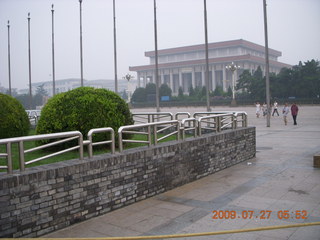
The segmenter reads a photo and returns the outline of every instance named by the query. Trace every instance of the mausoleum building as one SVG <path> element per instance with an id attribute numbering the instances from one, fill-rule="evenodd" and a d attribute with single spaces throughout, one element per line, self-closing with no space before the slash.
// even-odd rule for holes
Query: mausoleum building
<path id="1" fill-rule="evenodd" d="M 261 45 L 241 39 L 228 41 L 211 43 L 208 44 L 209 66 L 209 90 L 212 91 L 218 86 L 223 87 L 224 91 L 227 91 L 228 87 L 232 85 L 232 72 L 225 67 L 233 63 L 240 67 L 234 73 L 236 82 L 241 73 L 246 69 L 254 72 L 260 66 L 263 72 L 265 72 L 265 47 Z M 160 85 L 166 83 L 172 90 L 174 95 L 177 95 L 179 87 L 182 87 L 184 93 L 188 93 L 190 85 L 194 87 L 205 86 L 205 71 L 206 67 L 205 52 L 205 44 L 199 45 L 195 45 L 158 50 L 158 69 Z M 128 69 L 137 73 L 138 87 L 144 87 L 149 82 L 155 82 L 155 51 L 147 51 L 144 56 L 149 57 L 150 64 L 141 66 L 132 66 Z M 279 51 L 269 48 L 269 72 L 278 73 L 282 67 L 291 67 L 291 65 L 279 62 L 278 58 L 283 54 Z"/>

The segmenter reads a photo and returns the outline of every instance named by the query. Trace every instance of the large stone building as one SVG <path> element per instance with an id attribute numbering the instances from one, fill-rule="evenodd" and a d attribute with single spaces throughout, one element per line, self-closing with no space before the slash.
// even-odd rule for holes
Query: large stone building
<path id="1" fill-rule="evenodd" d="M 208 44 L 209 65 L 209 90 L 214 90 L 217 86 L 221 86 L 226 91 L 232 84 L 232 72 L 225 67 L 229 65 L 233 62 L 241 67 L 234 72 L 236 81 L 245 68 L 253 72 L 260 66 L 263 71 L 265 71 L 265 47 L 245 40 L 240 39 L 230 41 L 211 43 Z M 158 50 L 158 64 L 160 84 L 167 83 L 176 96 L 177 93 L 180 86 L 186 94 L 189 90 L 189 87 L 205 86 L 205 68 L 206 64 L 205 55 L 205 44 L 196 45 Z M 145 56 L 150 58 L 150 65 L 133 66 L 128 69 L 137 72 L 138 87 L 143 87 L 149 82 L 155 82 L 155 51 L 147 51 Z M 278 73 L 282 67 L 291 67 L 290 65 L 277 61 L 282 52 L 269 48 L 269 68 L 270 72 Z"/>

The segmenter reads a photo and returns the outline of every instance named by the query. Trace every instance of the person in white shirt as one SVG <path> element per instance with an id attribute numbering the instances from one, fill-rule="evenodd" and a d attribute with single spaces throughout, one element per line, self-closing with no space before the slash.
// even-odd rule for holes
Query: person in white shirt
<path id="1" fill-rule="evenodd" d="M 286 105 L 284 105 L 282 113 L 283 113 L 283 117 L 285 125 L 287 125 L 287 115 L 289 114 L 290 110 L 290 109 L 287 103 L 284 104 Z"/>
<path id="2" fill-rule="evenodd" d="M 278 105 L 279 104 L 275 101 L 273 105 L 274 108 L 273 111 L 272 115 L 273 117 L 276 112 L 278 117 L 279 116 L 278 109 L 277 111 Z"/>
<path id="3" fill-rule="evenodd" d="M 259 102 L 256 102 L 256 117 L 259 118 L 261 110 L 261 106 Z"/>

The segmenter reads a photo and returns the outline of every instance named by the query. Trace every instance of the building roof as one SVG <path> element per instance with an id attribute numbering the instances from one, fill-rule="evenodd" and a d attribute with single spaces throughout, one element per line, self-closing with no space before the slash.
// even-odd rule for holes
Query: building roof
<path id="1" fill-rule="evenodd" d="M 239 40 L 233 40 L 220 42 L 210 43 L 208 45 L 208 49 L 216 49 L 230 47 L 235 47 L 239 46 L 259 51 L 263 52 L 265 51 L 265 47 L 242 39 L 237 39 Z M 198 44 L 200 45 L 182 46 L 184 47 L 170 48 L 166 49 L 158 50 L 158 56 L 162 55 L 166 55 L 182 53 L 200 51 L 202 50 L 205 51 L 205 44 Z M 269 48 L 269 55 L 273 55 L 278 57 L 282 55 L 281 52 L 273 49 Z M 155 55 L 155 51 L 148 51 L 144 53 L 146 57 L 154 57 Z"/>
<path id="2" fill-rule="evenodd" d="M 233 62 L 237 63 L 237 61 L 246 61 L 265 64 L 265 58 L 263 58 L 247 54 L 245 55 L 233 56 L 214 58 L 210 58 L 209 60 L 209 64 L 212 63 L 228 63 Z M 177 62 L 174 62 L 158 64 L 159 69 L 169 68 L 184 67 L 199 65 L 204 65 L 205 63 L 205 59 L 199 59 L 195 60 Z M 156 69 L 154 64 L 151 65 L 133 66 L 128 68 L 131 71 L 144 71 Z M 281 68 L 286 67 L 290 68 L 292 66 L 287 64 L 272 60 L 269 60 L 270 66 L 273 67 L 277 67 Z"/>

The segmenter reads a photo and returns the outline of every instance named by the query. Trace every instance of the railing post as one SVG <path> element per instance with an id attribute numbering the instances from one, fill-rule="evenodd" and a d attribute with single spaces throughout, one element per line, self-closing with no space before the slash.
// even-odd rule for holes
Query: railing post
<path id="1" fill-rule="evenodd" d="M 24 150 L 24 145 L 23 141 L 19 141 L 19 157 L 20 171 L 25 171 L 25 165 Z"/>
<path id="2" fill-rule="evenodd" d="M 121 153 L 123 150 L 122 133 L 122 131 L 120 127 L 118 131 L 119 145 L 119 152 Z"/>
<path id="3" fill-rule="evenodd" d="M 92 138 L 93 138 L 92 134 L 88 134 L 88 142 L 89 140 L 88 148 L 88 152 L 89 158 L 92 158 L 93 156 L 93 149 Z"/>
<path id="4" fill-rule="evenodd" d="M 244 120 L 243 123 L 243 127 L 247 127 L 247 114 L 246 113 L 242 113 L 242 116 Z"/>
<path id="5" fill-rule="evenodd" d="M 237 127 L 237 119 L 238 115 L 235 115 L 238 113 L 234 113 L 232 116 L 232 129 L 236 129 Z"/>
<path id="6" fill-rule="evenodd" d="M 7 173 L 11 174 L 13 172 L 12 159 L 12 155 L 11 142 L 8 142 L 6 147 L 7 157 Z"/>
<path id="7" fill-rule="evenodd" d="M 220 132 L 221 130 L 222 124 L 221 120 L 222 120 L 220 116 L 218 116 L 214 119 L 216 119 L 216 128 L 217 130 L 215 131 Z"/>
<path id="8" fill-rule="evenodd" d="M 182 140 L 185 140 L 185 122 L 184 122 L 181 127 L 182 136 Z M 180 130 L 179 129 L 179 131 L 180 131 Z"/>
<path id="9" fill-rule="evenodd" d="M 176 122 L 177 132 L 177 139 L 179 142 L 180 138 L 180 125 L 179 121 Z"/>
<path id="10" fill-rule="evenodd" d="M 79 146 L 79 159 L 82 160 L 84 159 L 83 143 L 83 136 L 81 132 L 79 132 L 79 138 L 78 142 Z"/>
<path id="11" fill-rule="evenodd" d="M 112 139 L 111 148 L 111 153 L 114 154 L 115 152 L 115 136 L 113 128 L 111 131 L 111 141 Z"/>
<path id="12" fill-rule="evenodd" d="M 147 128 L 148 128 L 148 146 L 150 147 L 152 143 L 152 138 L 151 127 L 149 124 Z"/>
<path id="13" fill-rule="evenodd" d="M 155 125 L 153 125 L 153 133 L 154 141 L 154 145 L 156 145 L 158 141 L 157 140 L 157 126 Z"/>

